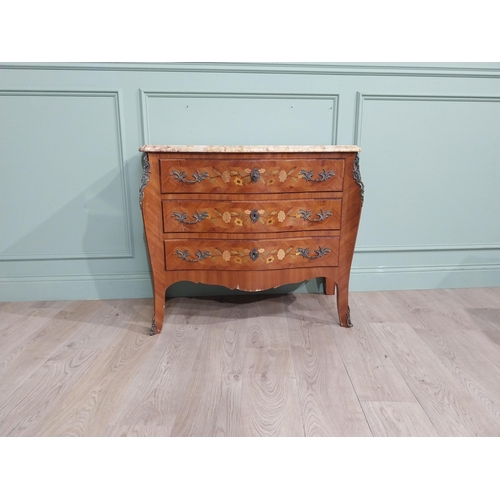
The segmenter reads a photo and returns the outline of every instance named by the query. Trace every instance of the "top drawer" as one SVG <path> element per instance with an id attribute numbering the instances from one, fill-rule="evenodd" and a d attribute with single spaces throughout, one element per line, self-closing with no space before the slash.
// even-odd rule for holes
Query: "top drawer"
<path id="1" fill-rule="evenodd" d="M 344 159 L 302 159 L 261 160 L 215 159 L 160 159 L 160 168 L 161 189 L 163 193 L 260 193 L 342 191 L 343 185 Z"/>

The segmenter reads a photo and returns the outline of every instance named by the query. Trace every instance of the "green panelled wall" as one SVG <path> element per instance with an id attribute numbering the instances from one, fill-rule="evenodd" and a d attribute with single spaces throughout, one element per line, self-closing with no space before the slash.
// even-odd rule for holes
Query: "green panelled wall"
<path id="1" fill-rule="evenodd" d="M 365 200 L 351 278 L 352 291 L 454 287 L 500 286 L 500 64 L 188 64 L 0 64 L 0 301 L 145 297 L 153 296 L 138 198 L 141 170 L 139 147 L 143 144 L 355 144 L 361 145 L 360 165 L 365 188 Z M 167 291 L 170 296 L 236 293 L 220 288 L 178 282 Z M 322 279 L 303 284 L 287 285 L 277 291 L 322 292 Z"/>

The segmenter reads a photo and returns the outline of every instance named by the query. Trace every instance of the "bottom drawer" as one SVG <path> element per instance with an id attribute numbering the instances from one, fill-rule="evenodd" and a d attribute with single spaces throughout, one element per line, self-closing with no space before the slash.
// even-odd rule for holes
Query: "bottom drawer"
<path id="1" fill-rule="evenodd" d="M 317 237 L 315 238 L 300 238 L 249 240 L 209 239 L 199 240 L 164 240 L 166 270 L 193 270 L 197 269 L 212 270 L 261 270 L 327 266 L 338 266 L 339 237 Z"/>

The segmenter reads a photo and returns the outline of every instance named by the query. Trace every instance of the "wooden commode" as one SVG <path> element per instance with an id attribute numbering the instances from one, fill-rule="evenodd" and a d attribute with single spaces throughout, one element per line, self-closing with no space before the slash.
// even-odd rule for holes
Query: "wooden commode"
<path id="1" fill-rule="evenodd" d="M 262 291 L 290 283 L 297 283 L 317 277 L 325 277 L 325 294 L 332 295 L 337 287 L 337 308 L 341 326 L 351 326 L 348 302 L 349 277 L 365 189 L 359 175 L 358 146 L 145 146 L 139 148 L 143 155 L 143 172 L 140 190 L 140 200 L 152 272 L 154 292 L 154 312 L 151 334 L 160 333 L 163 326 L 166 289 L 173 283 L 184 280 L 248 291 Z"/>

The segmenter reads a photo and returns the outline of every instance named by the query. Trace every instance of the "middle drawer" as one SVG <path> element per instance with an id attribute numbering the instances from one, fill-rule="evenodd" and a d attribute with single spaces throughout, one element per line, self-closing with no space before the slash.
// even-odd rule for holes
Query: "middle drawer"
<path id="1" fill-rule="evenodd" d="M 312 229 L 322 229 L 329 230 L 340 229 L 340 220 L 342 199 L 287 199 L 286 200 L 258 201 L 209 201 L 162 200 L 163 224 L 163 232 L 207 232 L 212 231 L 234 233 L 302 231 Z"/>

